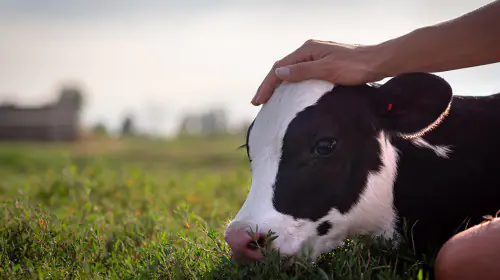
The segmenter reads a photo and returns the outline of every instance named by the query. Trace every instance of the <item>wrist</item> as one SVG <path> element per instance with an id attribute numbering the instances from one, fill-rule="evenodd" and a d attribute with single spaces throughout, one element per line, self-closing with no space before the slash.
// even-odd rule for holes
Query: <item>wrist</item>
<path id="1" fill-rule="evenodd" d="M 377 45 L 369 45 L 359 46 L 354 50 L 356 51 L 363 69 L 367 74 L 366 80 L 368 80 L 371 82 L 375 82 L 394 75 L 389 69 L 390 53 L 384 45 L 379 44 Z"/>
<path id="2" fill-rule="evenodd" d="M 368 64 L 371 70 L 383 78 L 392 77 L 408 72 L 419 71 L 429 71 L 440 58 L 434 56 L 439 48 L 425 42 L 431 42 L 436 41 L 436 34 L 439 34 L 439 26 L 429 26 L 414 30 L 406 35 L 390 40 L 374 45 L 366 46 L 364 51 L 367 58 Z M 429 52 L 430 48 L 434 52 Z"/>

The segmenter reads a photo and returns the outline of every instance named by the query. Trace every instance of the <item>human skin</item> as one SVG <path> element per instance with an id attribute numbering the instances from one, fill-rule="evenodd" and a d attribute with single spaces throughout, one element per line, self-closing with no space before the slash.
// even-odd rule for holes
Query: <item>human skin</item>
<path id="1" fill-rule="evenodd" d="M 483 65 L 500 62 L 500 1 L 495 1 L 454 19 L 430 26 L 422 27 L 400 37 L 374 45 L 353 45 L 316 40 L 309 40 L 291 54 L 276 62 L 260 86 L 251 103 L 257 105 L 264 104 L 269 99 L 277 85 L 283 81 L 297 82 L 308 79 L 320 79 L 329 81 L 335 84 L 346 85 L 354 85 L 377 81 L 404 73 L 413 72 L 441 72 Z"/>
<path id="2" fill-rule="evenodd" d="M 470 279 L 479 280 L 500 279 L 500 218 L 496 218 L 492 220 L 470 228 L 455 235 L 443 245 L 438 254 L 435 265 L 435 276 L 437 280 L 455 280 Z"/>
<path id="3" fill-rule="evenodd" d="M 400 37 L 375 45 L 353 45 L 317 40 L 309 40 L 296 50 L 274 64 L 257 91 L 251 103 L 255 105 L 261 105 L 268 101 L 277 85 L 283 81 L 296 82 L 309 79 L 320 79 L 343 85 L 354 85 L 377 81 L 408 72 L 440 72 L 472 67 L 500 62 L 500 1 L 495 1 L 454 19 L 430 26 L 422 27 Z M 500 217 L 489 222 L 475 226 L 455 235 L 442 246 L 436 259 L 435 274 L 437 280 L 459 279 L 500 279 Z"/>

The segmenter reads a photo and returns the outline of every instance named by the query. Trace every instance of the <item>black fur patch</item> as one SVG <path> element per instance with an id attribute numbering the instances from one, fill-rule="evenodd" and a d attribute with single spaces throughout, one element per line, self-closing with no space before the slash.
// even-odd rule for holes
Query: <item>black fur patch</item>
<path id="1" fill-rule="evenodd" d="M 332 228 L 332 224 L 328 221 L 323 221 L 317 228 L 317 232 L 319 236 L 321 236 L 326 235 L 331 228 Z"/>
<path id="2" fill-rule="evenodd" d="M 333 207 L 342 213 L 347 213 L 358 200 L 360 195 L 363 191 L 370 171 L 375 172 L 381 168 L 380 151 L 380 146 L 376 138 L 378 131 L 373 124 L 374 117 L 367 94 L 376 94 L 376 89 L 366 86 L 358 87 L 336 87 L 330 92 L 326 94 L 314 105 L 297 114 L 288 127 L 283 140 L 282 155 L 274 188 L 273 204 L 277 211 L 300 219 L 308 219 L 316 221 L 324 217 Z M 322 139 L 335 139 L 336 143 L 333 153 L 327 157 L 317 157 L 312 150 L 316 143 Z"/>

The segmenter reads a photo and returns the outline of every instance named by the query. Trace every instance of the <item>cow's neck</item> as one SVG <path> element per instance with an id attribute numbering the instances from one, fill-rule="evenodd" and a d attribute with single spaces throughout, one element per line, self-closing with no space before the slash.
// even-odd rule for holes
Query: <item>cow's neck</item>
<path id="1" fill-rule="evenodd" d="M 415 223 L 414 217 L 420 217 L 416 230 L 424 231 L 421 236 L 428 234 L 439 236 L 437 232 L 429 233 L 425 232 L 426 227 L 442 228 L 444 233 L 448 232 L 449 228 L 458 226 L 462 220 L 468 217 L 472 217 L 474 223 L 483 215 L 496 211 L 496 207 L 500 208 L 500 186 L 495 183 L 500 172 L 500 165 L 497 160 L 500 156 L 500 114 L 497 113 L 500 107 L 500 94 L 484 97 L 454 97 L 450 113 L 439 127 L 420 138 L 411 140 L 393 139 L 392 143 L 399 150 L 398 173 L 394 188 L 394 203 L 399 215 L 408 218 L 411 223 Z M 477 212 L 469 213 L 459 209 L 477 209 Z"/>

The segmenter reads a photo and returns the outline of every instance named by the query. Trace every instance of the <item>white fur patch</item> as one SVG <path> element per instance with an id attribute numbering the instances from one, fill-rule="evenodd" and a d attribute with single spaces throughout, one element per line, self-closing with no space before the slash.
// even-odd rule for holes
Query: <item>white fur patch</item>
<path id="1" fill-rule="evenodd" d="M 316 229 L 314 223 L 303 220 L 295 220 L 292 216 L 279 213 L 274 209 L 272 201 L 273 193 L 273 186 L 275 182 L 279 165 L 283 140 L 287 127 L 297 114 L 306 108 L 313 105 L 326 93 L 332 90 L 334 85 L 328 82 L 315 80 L 309 80 L 298 83 L 283 83 L 276 90 L 268 102 L 262 107 L 255 120 L 249 136 L 249 154 L 251 159 L 252 179 L 251 187 L 247 198 L 244 204 L 228 227 L 229 231 L 238 224 L 250 227 L 254 230 L 257 224 L 261 233 L 265 233 L 271 229 L 280 236 L 273 243 L 275 247 L 280 248 L 281 253 L 285 255 L 292 255 L 299 251 L 304 241 Z"/>
<path id="2" fill-rule="evenodd" d="M 251 187 L 246 201 L 234 219 L 229 225 L 227 231 L 243 226 L 255 230 L 257 224 L 260 232 L 265 234 L 269 230 L 276 232 L 279 237 L 273 241 L 273 247 L 278 248 L 283 255 L 297 255 L 302 250 L 309 251 L 309 256 L 312 261 L 322 253 L 326 252 L 343 243 L 345 239 L 354 234 L 365 234 L 382 235 L 386 237 L 392 237 L 396 220 L 396 214 L 393 208 L 393 184 L 396 176 L 397 160 L 396 150 L 385 137 L 382 132 L 377 138 L 381 146 L 381 158 L 383 165 L 380 172 L 368 174 L 367 185 L 357 202 L 349 212 L 343 215 L 336 209 L 331 209 L 327 215 L 318 221 L 314 222 L 307 219 L 295 219 L 291 216 L 280 213 L 275 210 L 272 202 L 273 188 L 276 178 L 280 161 L 283 141 L 287 127 L 297 114 L 315 103 L 326 93 L 332 90 L 334 85 L 324 81 L 311 80 L 292 84 L 284 83 L 280 85 L 270 99 L 262 108 L 256 118 L 249 136 L 249 154 L 251 159 L 252 179 Z M 318 236 L 316 232 L 318 225 L 325 221 L 329 221 L 333 226 L 325 236 Z"/>
<path id="3" fill-rule="evenodd" d="M 380 133 L 378 139 L 381 149 L 381 155 L 382 167 L 379 173 L 374 173 L 370 172 L 368 176 L 367 185 L 358 202 L 347 215 L 350 222 L 350 233 L 359 234 L 366 234 L 368 233 L 381 234 L 385 236 L 392 236 L 394 232 L 395 220 L 396 216 L 393 204 L 393 187 L 397 172 L 397 166 L 398 156 L 396 148 L 386 138 L 384 133 Z"/>
<path id="4" fill-rule="evenodd" d="M 424 139 L 421 137 L 416 137 L 418 138 L 410 139 L 411 143 L 417 147 L 430 149 L 430 150 L 434 151 L 435 154 L 440 157 L 447 159 L 449 158 L 449 155 L 452 151 L 450 147 L 450 146 L 437 145 L 433 145 L 429 143 Z"/>
<path id="5" fill-rule="evenodd" d="M 356 235 L 362 235 L 366 234 L 374 236 L 382 236 L 387 239 L 391 239 L 394 235 L 395 231 L 395 225 L 397 221 L 397 215 L 393 205 L 393 187 L 397 172 L 397 165 L 398 155 L 396 149 L 388 140 L 382 132 L 377 139 L 380 144 L 382 167 L 378 173 L 369 173 L 366 187 L 360 197 L 358 201 L 349 212 L 343 215 L 336 209 L 331 209 L 328 215 L 317 223 L 319 224 L 324 221 L 330 221 L 333 226 L 327 235 L 318 237 L 317 236 L 312 245 L 314 249 L 310 259 L 316 259 L 320 254 L 325 253 L 333 248 L 342 244 L 346 238 L 350 238 Z"/>

